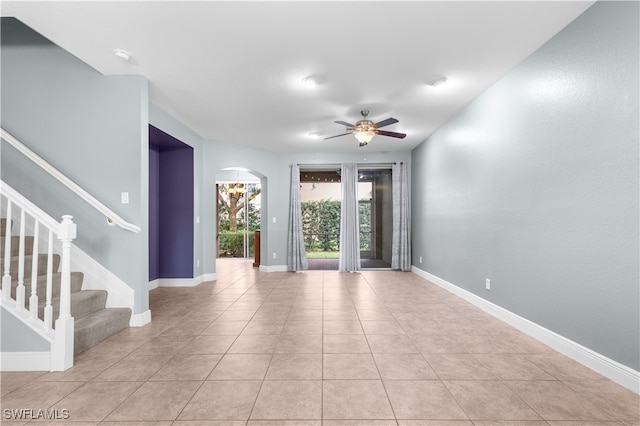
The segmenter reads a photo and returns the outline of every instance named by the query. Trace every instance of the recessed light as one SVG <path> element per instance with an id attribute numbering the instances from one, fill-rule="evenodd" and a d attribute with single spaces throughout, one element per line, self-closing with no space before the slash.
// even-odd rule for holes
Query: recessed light
<path id="1" fill-rule="evenodd" d="M 312 132 L 308 133 L 308 136 L 313 139 L 319 139 L 323 136 L 320 133 L 316 132 Z"/>
<path id="2" fill-rule="evenodd" d="M 445 77 L 441 76 L 433 78 L 431 81 L 429 81 L 428 85 L 433 87 L 437 87 L 442 85 L 446 83 L 449 80 Z"/>
<path id="3" fill-rule="evenodd" d="M 312 76 L 309 76 L 302 79 L 302 83 L 307 87 L 311 88 L 315 87 L 319 85 L 319 83 L 318 79 Z"/>
<path id="4" fill-rule="evenodd" d="M 122 60 L 126 62 L 130 61 L 131 57 L 131 54 L 128 52 L 124 50 L 120 49 L 114 49 L 113 52 L 115 56 Z"/>

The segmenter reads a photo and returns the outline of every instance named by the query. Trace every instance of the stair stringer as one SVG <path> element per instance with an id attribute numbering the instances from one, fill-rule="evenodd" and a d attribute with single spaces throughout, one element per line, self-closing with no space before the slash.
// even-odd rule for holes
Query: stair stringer
<path id="1" fill-rule="evenodd" d="M 150 310 L 139 314 L 134 313 L 134 290 L 118 277 L 101 264 L 72 243 L 71 258 L 72 270 L 78 270 L 84 272 L 83 290 L 104 290 L 108 293 L 106 305 L 107 308 L 130 308 L 132 313 L 129 326 L 136 327 L 143 326 L 151 321 L 151 317 Z"/>

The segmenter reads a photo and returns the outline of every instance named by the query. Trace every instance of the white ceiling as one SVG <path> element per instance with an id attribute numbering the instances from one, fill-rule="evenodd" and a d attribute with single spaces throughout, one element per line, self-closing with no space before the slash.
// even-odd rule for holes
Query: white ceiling
<path id="1" fill-rule="evenodd" d="M 205 138 L 280 152 L 368 151 L 399 151 L 410 150 L 589 7 L 594 1 L 500 1 L 496 2 L 420 1 L 283 2 L 157 1 L 56 2 L 2 1 L 2 16 L 14 16 L 104 74 L 140 74 L 148 78 L 150 100 Z M 400 122 L 384 129 L 409 134 L 404 140 L 378 136 L 363 149 L 351 135 L 329 140 L 314 140 L 307 135 L 315 131 L 326 137 L 345 132 L 334 120 L 357 122 L 360 109 L 370 109 L 373 122 L 393 116 Z M 319 76 L 323 83 L 312 89 L 304 87 L 300 80 L 309 75 Z M 128 64 L 116 58 L 112 52 L 115 48 L 127 50 L 134 56 Z M 434 88 L 425 84 L 436 76 L 447 76 L 448 84 Z"/>

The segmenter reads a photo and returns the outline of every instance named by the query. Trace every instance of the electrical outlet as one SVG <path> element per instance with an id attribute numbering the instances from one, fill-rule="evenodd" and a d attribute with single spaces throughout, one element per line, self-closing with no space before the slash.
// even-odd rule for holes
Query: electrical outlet
<path id="1" fill-rule="evenodd" d="M 423 260 L 421 255 L 419 258 L 419 263 L 422 264 Z"/>
<path id="2" fill-rule="evenodd" d="M 274 260 L 275 258 L 276 260 L 276 252 L 273 252 L 273 256 L 272 254 Z"/>
<path id="3" fill-rule="evenodd" d="M 200 265 L 200 260 L 197 260 L 196 263 L 196 267 L 199 267 Z"/>
<path id="4" fill-rule="evenodd" d="M 487 278 L 485 282 L 486 291 L 487 290 L 491 290 L 491 286 L 490 279 Z"/>

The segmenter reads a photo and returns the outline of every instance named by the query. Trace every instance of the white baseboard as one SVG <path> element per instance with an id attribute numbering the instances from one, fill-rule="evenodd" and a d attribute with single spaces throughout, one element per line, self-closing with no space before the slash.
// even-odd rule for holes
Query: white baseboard
<path id="1" fill-rule="evenodd" d="M 141 327 L 151 322 L 151 312 L 152 311 L 148 310 L 139 314 L 132 314 L 130 320 L 129 326 L 132 327 Z"/>
<path id="2" fill-rule="evenodd" d="M 268 272 L 266 273 L 273 272 L 284 272 L 288 271 L 288 269 L 287 265 L 273 265 L 269 266 L 265 265 L 260 265 L 259 267 L 259 271 L 262 272 Z"/>
<path id="3" fill-rule="evenodd" d="M 159 278 L 149 282 L 149 290 L 151 290 L 160 287 L 193 287 L 198 285 L 206 281 L 215 281 L 217 277 L 216 273 L 207 273 L 194 278 Z"/>
<path id="4" fill-rule="evenodd" d="M 0 352 L 0 371 L 51 371 L 51 356 L 50 352 Z"/>
<path id="5" fill-rule="evenodd" d="M 493 316 L 503 321 L 561 353 L 634 392 L 640 395 L 640 372 L 634 370 L 537 324 L 484 299 L 445 280 L 413 266 L 412 272 L 471 303 Z"/>

